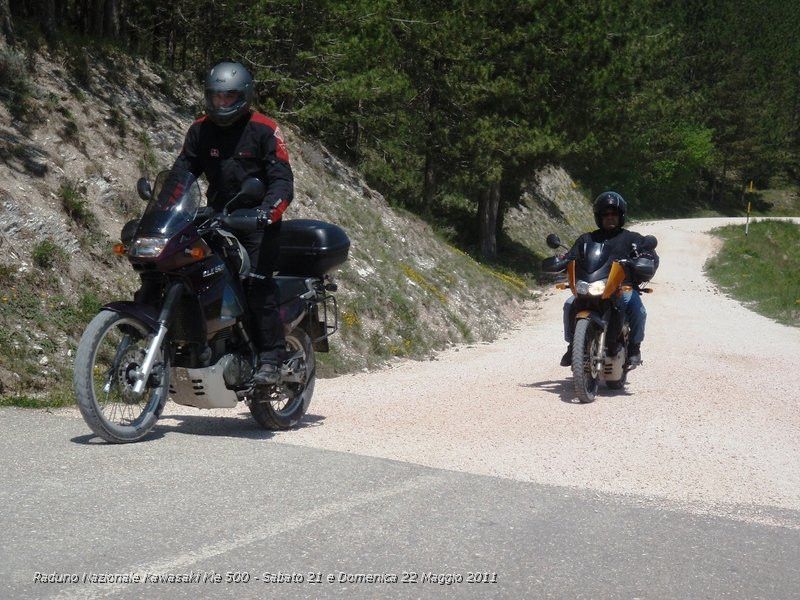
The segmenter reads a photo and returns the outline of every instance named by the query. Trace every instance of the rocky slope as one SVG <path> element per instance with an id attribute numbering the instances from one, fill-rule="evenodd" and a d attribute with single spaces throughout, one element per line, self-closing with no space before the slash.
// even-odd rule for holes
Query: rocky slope
<path id="1" fill-rule="evenodd" d="M 143 208 L 134 191 L 135 180 L 143 174 L 151 177 L 172 163 L 200 101 L 195 87 L 143 62 L 107 49 L 91 49 L 69 54 L 32 53 L 25 57 L 6 52 L 0 56 L 5 72 L 17 70 L 24 85 L 0 91 L 0 313 L 0 396 L 11 397 L 69 396 L 71 357 L 83 327 L 103 302 L 130 295 L 137 283 L 126 262 L 110 252 L 122 224 Z M 485 267 L 439 239 L 425 222 L 405 212 L 392 209 L 378 192 L 369 188 L 361 176 L 320 145 L 284 123 L 296 180 L 296 197 L 287 218 L 313 217 L 342 225 L 352 239 L 351 258 L 337 276 L 340 284 L 341 330 L 322 366 L 330 374 L 377 366 L 394 356 L 425 357 L 449 344 L 492 339 L 511 322 L 530 293 L 529 281 Z M 534 176 L 531 191 L 507 217 L 509 235 L 537 251 L 543 233 L 566 213 L 572 214 L 582 200 L 564 171 L 549 169 Z M 560 233 L 574 228 L 561 222 Z"/>

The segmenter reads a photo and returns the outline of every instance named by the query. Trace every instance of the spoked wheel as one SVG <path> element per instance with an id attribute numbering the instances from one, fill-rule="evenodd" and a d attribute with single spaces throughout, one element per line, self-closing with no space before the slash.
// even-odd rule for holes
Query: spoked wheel
<path id="1" fill-rule="evenodd" d="M 83 417 L 93 432 L 108 442 L 117 443 L 133 442 L 142 438 L 152 429 L 161 413 L 168 397 L 169 379 L 168 357 L 161 351 L 154 365 L 143 394 L 136 394 L 133 390 L 135 371 L 140 368 L 152 337 L 151 329 L 136 318 L 104 309 L 88 325 L 78 346 L 74 368 L 74 387 L 78 405 Z"/>
<path id="2" fill-rule="evenodd" d="M 291 373 L 282 383 L 262 389 L 257 387 L 249 406 L 252 415 L 262 427 L 272 430 L 286 430 L 296 425 L 308 410 L 315 383 L 315 357 L 311 339 L 305 331 L 298 327 L 286 336 L 287 358 L 283 365 L 289 367 Z"/>
<path id="3" fill-rule="evenodd" d="M 594 401 L 598 386 L 599 374 L 598 360 L 602 351 L 599 344 L 600 332 L 596 326 L 588 319 L 582 319 L 577 322 L 573 338 L 572 368 L 574 385 L 578 400 L 582 403 L 590 403 Z"/>

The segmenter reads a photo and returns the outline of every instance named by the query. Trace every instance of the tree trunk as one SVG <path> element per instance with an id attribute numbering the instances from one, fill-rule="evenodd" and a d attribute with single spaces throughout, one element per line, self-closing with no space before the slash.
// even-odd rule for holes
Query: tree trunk
<path id="1" fill-rule="evenodd" d="M 168 36 L 167 37 L 167 57 L 169 68 L 173 71 L 175 66 L 176 46 L 176 37 L 174 28 L 170 27 Z"/>
<path id="2" fill-rule="evenodd" d="M 188 35 L 184 34 L 181 40 L 180 65 L 180 70 L 185 73 L 187 61 L 187 49 L 189 41 Z"/>
<path id="3" fill-rule="evenodd" d="M 103 33 L 105 37 L 115 39 L 119 38 L 120 28 L 120 11 L 119 0 L 105 0 L 103 24 Z"/>
<path id="4" fill-rule="evenodd" d="M 55 0 L 39 0 L 39 21 L 45 38 L 49 43 L 54 41 L 56 29 L 55 14 Z"/>
<path id="5" fill-rule="evenodd" d="M 68 23 L 68 4 L 67 0 L 55 0 L 55 22 L 70 27 L 72 23 Z"/>
<path id="6" fill-rule="evenodd" d="M 161 52 L 160 53 L 161 31 L 162 28 L 161 23 L 161 12 L 159 9 L 152 17 L 152 29 L 150 53 L 150 59 L 154 62 L 160 62 L 160 58 Z"/>
<path id="7" fill-rule="evenodd" d="M 92 0 L 91 4 L 90 23 L 90 31 L 92 35 L 99 37 L 103 35 L 104 7 L 104 0 Z"/>
<path id="8" fill-rule="evenodd" d="M 430 214 L 432 210 L 433 206 L 436 189 L 436 175 L 432 153 L 430 146 L 425 149 L 425 160 L 423 186 L 422 201 L 422 210 L 424 214 Z"/>
<path id="9" fill-rule="evenodd" d="M 15 45 L 16 41 L 13 30 L 11 13 L 9 0 L 0 0 L 0 38 L 0 42 L 5 41 L 10 46 Z"/>
<path id="10" fill-rule="evenodd" d="M 497 255 L 497 223 L 500 200 L 500 187 L 499 182 L 493 182 L 488 189 L 483 191 L 480 198 L 478 214 L 479 224 L 479 248 L 481 256 L 486 259 L 494 259 Z"/>

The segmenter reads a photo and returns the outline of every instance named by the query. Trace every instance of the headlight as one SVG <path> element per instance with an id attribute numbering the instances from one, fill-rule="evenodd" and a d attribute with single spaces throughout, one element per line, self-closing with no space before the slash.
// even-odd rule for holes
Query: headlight
<path id="1" fill-rule="evenodd" d="M 159 256 L 165 247 L 168 241 L 168 238 L 151 238 L 145 237 L 143 238 L 139 238 L 134 241 L 128 253 L 131 256 L 138 257 L 155 258 Z"/>
<path id="2" fill-rule="evenodd" d="M 591 282 L 590 283 L 580 280 L 576 284 L 576 291 L 578 295 L 587 295 L 598 296 L 602 295 L 605 290 L 607 279 Z"/>

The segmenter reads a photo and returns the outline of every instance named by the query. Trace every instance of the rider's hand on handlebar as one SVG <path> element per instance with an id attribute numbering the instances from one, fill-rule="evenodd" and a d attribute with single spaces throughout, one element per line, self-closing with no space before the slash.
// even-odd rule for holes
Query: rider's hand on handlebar
<path id="1" fill-rule="evenodd" d="M 259 230 L 274 223 L 276 219 L 273 219 L 272 210 L 266 211 L 259 209 L 257 211 L 258 215 L 257 219 Z M 276 218 L 280 218 L 279 216 Z"/>

